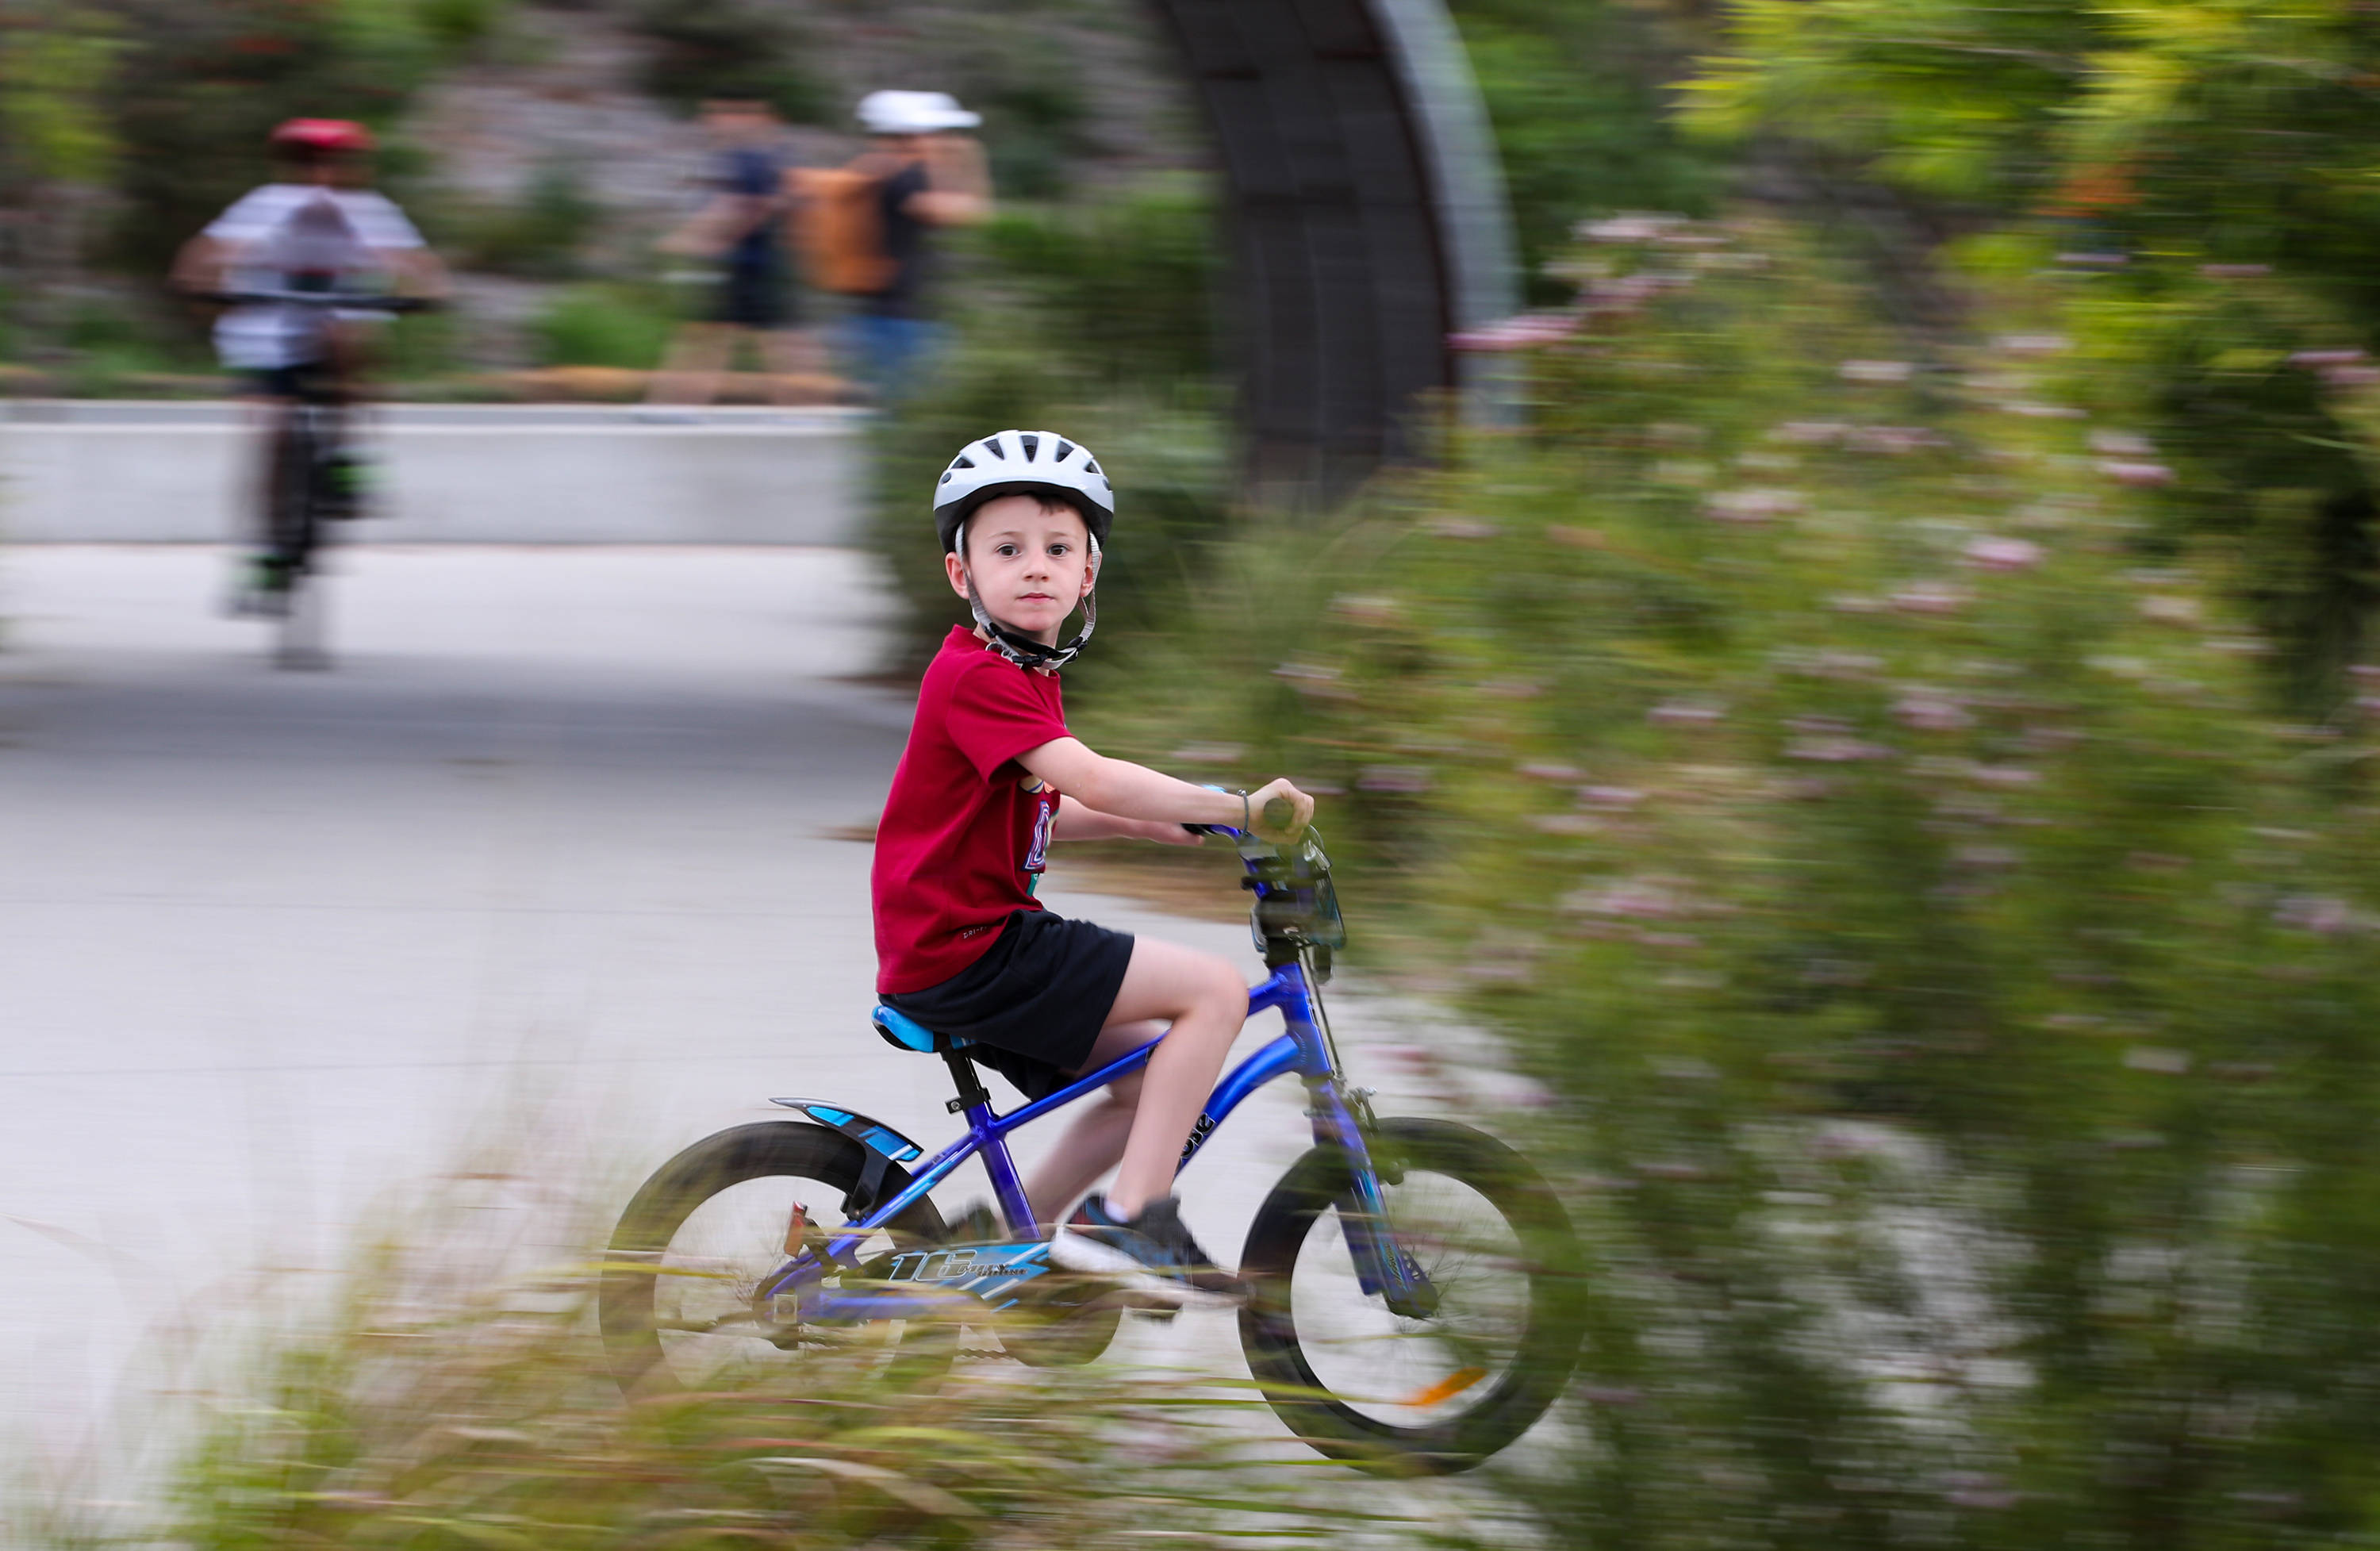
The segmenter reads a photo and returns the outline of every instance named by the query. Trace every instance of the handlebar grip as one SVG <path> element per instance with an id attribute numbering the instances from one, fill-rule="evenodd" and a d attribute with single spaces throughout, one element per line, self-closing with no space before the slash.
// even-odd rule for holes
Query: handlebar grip
<path id="1" fill-rule="evenodd" d="M 1275 830 L 1285 829 L 1293 820 L 1294 814 L 1293 805 L 1286 798 L 1277 797 L 1268 801 L 1262 811 L 1262 819 L 1267 826 Z"/>

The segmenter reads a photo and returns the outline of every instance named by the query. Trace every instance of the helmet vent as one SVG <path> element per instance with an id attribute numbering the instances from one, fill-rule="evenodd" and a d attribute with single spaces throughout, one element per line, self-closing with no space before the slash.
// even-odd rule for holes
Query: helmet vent
<path id="1" fill-rule="evenodd" d="M 1007 454 L 997 437 L 984 439 L 981 444 L 995 456 L 1005 462 Z"/>
<path id="2" fill-rule="evenodd" d="M 1070 457 L 1075 450 L 1074 444 L 1061 438 L 1057 442 L 1054 454 L 1057 460 L 1062 462 Z"/>
<path id="3" fill-rule="evenodd" d="M 952 470 L 963 468 L 971 469 L 977 467 L 973 460 L 962 454 L 954 459 L 951 467 Z M 946 471 L 946 479 L 949 471 Z"/>
<path id="4" fill-rule="evenodd" d="M 1095 460 L 1087 460 L 1085 467 L 1086 472 L 1105 478 Z"/>
<path id="5" fill-rule="evenodd" d="M 941 479 L 940 483 L 948 483 L 953 477 L 953 470 L 945 470 Z"/>
<path id="6" fill-rule="evenodd" d="M 1027 462 L 1035 461 L 1038 455 L 1039 439 L 1037 433 L 1020 433 L 1020 443 L 1023 449 L 1024 460 Z"/>

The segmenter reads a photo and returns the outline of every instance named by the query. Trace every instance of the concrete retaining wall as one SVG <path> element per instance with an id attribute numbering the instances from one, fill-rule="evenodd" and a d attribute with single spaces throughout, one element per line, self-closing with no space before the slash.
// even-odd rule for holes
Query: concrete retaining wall
<path id="1" fill-rule="evenodd" d="M 863 414 L 846 409 L 704 409 L 662 421 L 625 406 L 388 406 L 372 410 L 367 443 L 381 460 L 382 517 L 356 527 L 354 538 L 386 543 L 624 544 L 648 543 L 834 545 L 856 540 Z M 0 539 L 19 542 L 219 542 L 246 536 L 256 447 L 249 409 L 236 404 L 18 401 L 0 403 Z"/>

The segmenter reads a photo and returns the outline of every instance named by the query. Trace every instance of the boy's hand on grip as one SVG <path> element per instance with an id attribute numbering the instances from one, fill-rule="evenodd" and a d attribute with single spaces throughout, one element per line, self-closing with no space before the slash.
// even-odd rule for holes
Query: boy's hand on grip
<path id="1" fill-rule="evenodd" d="M 1286 843 L 1295 839 L 1311 820 L 1316 800 L 1294 786 L 1285 778 L 1278 779 L 1249 794 L 1249 800 L 1254 818 L 1254 832 L 1258 838 L 1275 843 Z"/>

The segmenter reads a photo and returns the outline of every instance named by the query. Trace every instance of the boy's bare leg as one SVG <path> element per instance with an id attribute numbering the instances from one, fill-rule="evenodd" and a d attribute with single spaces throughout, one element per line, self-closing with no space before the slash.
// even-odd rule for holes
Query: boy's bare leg
<path id="1" fill-rule="evenodd" d="M 1106 1192 L 1109 1208 L 1120 1220 L 1136 1216 L 1148 1202 L 1171 1194 L 1180 1154 L 1247 1014 L 1247 986 L 1237 969 L 1224 959 L 1139 936 L 1108 1026 L 1168 1019 L 1172 1026 L 1146 1068 L 1142 1092 L 1116 1177 Z"/>
<path id="2" fill-rule="evenodd" d="M 710 322 L 691 322 L 681 325 L 672 341 L 662 365 L 650 377 L 647 397 L 648 404 L 681 406 L 709 404 L 717 397 L 721 377 L 734 345 L 735 325 Z"/>
<path id="3" fill-rule="evenodd" d="M 1106 1172 L 1114 1167 L 1123 1153 L 1144 1083 L 1145 1073 L 1135 1072 L 1110 1085 L 1102 1094 L 1081 1104 L 1076 1117 L 1048 1157 L 1035 1169 L 1026 1182 L 1026 1194 L 1040 1222 L 1053 1223 Z M 1080 1072 L 1093 1071 L 1164 1035 L 1164 1024 L 1153 1021 L 1112 1025 L 1103 1030 Z"/>
<path id="4" fill-rule="evenodd" d="M 781 406 L 799 403 L 797 378 L 824 376 L 828 369 L 823 343 L 809 330 L 779 329 L 762 332 L 759 336 L 763 363 L 772 377 L 770 385 L 771 399 Z"/>

